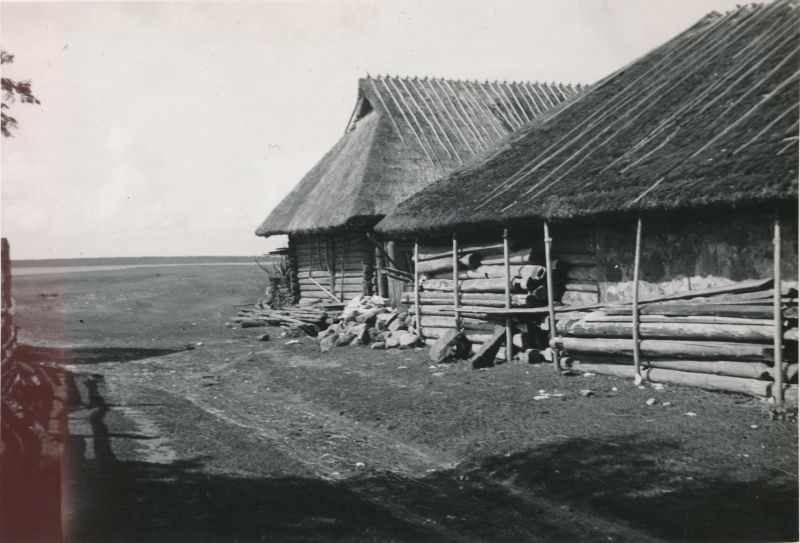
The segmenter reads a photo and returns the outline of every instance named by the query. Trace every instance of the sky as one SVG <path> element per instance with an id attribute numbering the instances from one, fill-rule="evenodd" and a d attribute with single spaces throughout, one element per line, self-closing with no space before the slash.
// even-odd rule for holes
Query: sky
<path id="1" fill-rule="evenodd" d="M 47 3 L 0 3 L 0 47 L 16 56 L 13 64 L 3 66 L 3 76 L 31 81 L 42 106 L 11 104 L 20 129 L 0 142 L 0 231 L 10 240 L 13 259 L 127 256 L 259 255 L 285 243 L 285 237 L 255 237 L 254 229 L 343 133 L 357 97 L 357 79 L 369 73 L 488 80 L 524 80 L 593 83 L 679 33 L 708 12 L 732 10 L 740 0 L 496 0 L 354 1 L 319 2 Z"/>

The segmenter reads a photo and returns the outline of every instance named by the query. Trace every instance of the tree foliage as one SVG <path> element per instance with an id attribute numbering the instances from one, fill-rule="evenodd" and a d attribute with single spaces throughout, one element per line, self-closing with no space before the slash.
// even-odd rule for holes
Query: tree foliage
<path id="1" fill-rule="evenodd" d="M 17 120 L 8 113 L 11 104 L 18 100 L 22 103 L 35 104 L 41 103 L 33 94 L 31 81 L 17 81 L 9 77 L 2 76 L 2 111 L 1 115 L 2 119 L 2 135 L 10 138 L 12 129 L 18 128 Z M 15 56 L 5 51 L 0 51 L 0 64 L 9 64 L 13 62 Z"/>

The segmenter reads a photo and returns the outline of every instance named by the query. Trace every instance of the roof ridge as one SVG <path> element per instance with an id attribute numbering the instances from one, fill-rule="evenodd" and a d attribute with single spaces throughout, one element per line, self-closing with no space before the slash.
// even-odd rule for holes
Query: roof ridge
<path id="1" fill-rule="evenodd" d="M 449 78 L 440 76 L 426 75 L 422 76 L 417 74 L 400 76 L 400 75 L 381 74 L 373 75 L 367 72 L 365 76 L 359 78 L 359 82 L 371 80 L 393 79 L 399 81 L 438 80 L 453 83 L 474 83 L 484 85 L 488 85 L 492 84 L 509 86 L 514 84 L 530 86 L 535 85 L 557 85 L 561 87 L 567 87 L 571 85 L 581 86 L 581 82 L 561 82 L 532 79 L 516 80 L 502 79 L 485 79 L 481 81 L 476 78 L 471 79 L 467 78 Z"/>

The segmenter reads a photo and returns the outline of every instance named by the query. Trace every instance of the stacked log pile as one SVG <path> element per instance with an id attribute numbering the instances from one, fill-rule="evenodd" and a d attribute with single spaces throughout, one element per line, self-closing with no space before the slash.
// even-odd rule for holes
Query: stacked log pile
<path id="1" fill-rule="evenodd" d="M 278 326 L 284 329 L 288 335 L 293 336 L 300 334 L 317 336 L 320 331 L 328 326 L 328 314 L 325 310 L 308 306 L 290 307 L 275 309 L 255 306 L 240 309 L 237 317 L 232 320 L 237 323 L 243 328 L 251 328 L 267 326 Z"/>
<path id="2" fill-rule="evenodd" d="M 681 294 L 639 304 L 639 343 L 643 379 L 749 394 L 762 397 L 770 396 L 774 372 L 774 347 L 773 292 L 771 280 L 745 282 L 727 287 Z M 633 306 L 621 304 L 587 312 L 567 312 L 556 314 L 556 337 L 551 340 L 550 346 L 561 351 L 580 369 L 589 372 L 633 377 Z M 782 288 L 783 379 L 788 385 L 787 396 L 797 396 L 797 285 L 784 284 Z"/>
<path id="3" fill-rule="evenodd" d="M 556 269 L 564 271 L 555 275 L 555 299 L 566 305 L 589 305 L 599 303 L 599 289 L 597 273 L 597 261 L 595 233 L 593 228 L 570 225 L 570 226 L 553 226 L 552 234 L 553 240 L 552 257 L 556 263 Z"/>
<path id="4" fill-rule="evenodd" d="M 459 323 L 472 347 L 472 352 L 478 352 L 481 346 L 493 337 L 496 326 L 504 323 L 504 317 L 490 314 L 482 310 L 489 308 L 506 308 L 506 274 L 502 243 L 466 245 L 458 249 L 457 272 L 459 303 Z M 420 322 L 421 334 L 426 344 L 431 345 L 457 327 L 453 307 L 454 299 L 453 256 L 452 249 L 444 246 L 420 246 L 417 269 L 420 274 Z M 510 307 L 537 307 L 547 305 L 546 268 L 533 263 L 530 248 L 519 248 L 509 253 Z M 522 345 L 527 345 L 526 326 L 517 326 L 514 331 L 515 341 Z M 401 301 L 410 305 L 409 314 L 414 315 L 414 291 L 403 292 Z M 498 356 L 503 356 L 502 350 Z"/>

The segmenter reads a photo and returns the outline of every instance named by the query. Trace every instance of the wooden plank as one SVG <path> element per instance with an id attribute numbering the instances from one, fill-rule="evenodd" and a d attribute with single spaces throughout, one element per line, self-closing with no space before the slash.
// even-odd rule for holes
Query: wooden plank
<path id="1" fill-rule="evenodd" d="M 504 246 L 500 243 L 472 244 L 462 244 L 459 250 L 459 256 L 463 256 L 469 253 L 486 254 L 501 253 Z M 452 257 L 452 252 L 451 247 L 443 246 L 420 246 L 420 262 Z"/>
<path id="2" fill-rule="evenodd" d="M 476 369 L 493 365 L 495 355 L 503 342 L 505 337 L 505 331 L 503 327 L 498 326 L 489 339 L 482 343 L 480 350 L 470 359 L 471 366 Z"/>
<path id="3" fill-rule="evenodd" d="M 694 315 L 756 318 L 769 318 L 772 314 L 772 308 L 768 306 L 728 304 L 712 303 L 648 303 L 641 307 L 641 315 L 690 316 Z M 605 312 L 610 315 L 631 315 L 631 306 L 618 306 L 616 307 L 606 307 Z"/>

